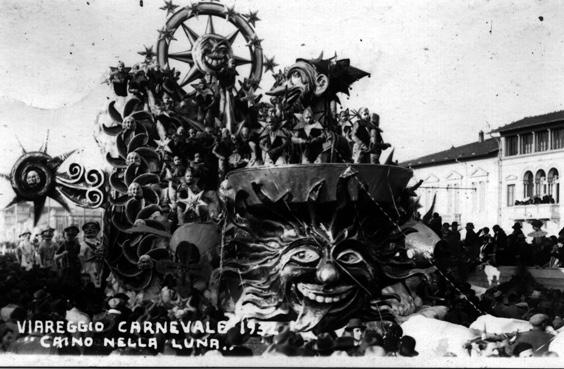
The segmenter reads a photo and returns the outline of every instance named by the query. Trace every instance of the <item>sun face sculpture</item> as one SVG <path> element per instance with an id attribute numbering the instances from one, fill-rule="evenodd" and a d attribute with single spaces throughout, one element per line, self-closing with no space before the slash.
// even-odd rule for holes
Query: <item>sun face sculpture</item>
<path id="1" fill-rule="evenodd" d="M 223 193 L 228 205 L 230 231 L 225 236 L 227 240 L 224 246 L 225 284 L 241 286 L 236 309 L 239 315 L 259 319 L 284 319 L 292 321 L 296 329 L 321 331 L 339 328 L 352 317 L 381 320 L 383 314 L 378 307 L 383 301 L 380 290 L 428 265 L 421 255 L 432 250 L 434 245 L 413 247 L 413 243 L 406 242 L 406 234 L 414 231 L 401 226 L 410 218 L 412 209 L 404 206 L 410 196 L 405 187 L 411 175 L 410 170 L 392 166 L 374 165 L 325 164 L 321 165 L 292 165 L 270 168 L 245 169 L 232 172 Z M 228 293 L 237 293 L 231 286 Z"/>
<path id="2" fill-rule="evenodd" d="M 205 73 L 210 74 L 215 74 L 228 67 L 228 61 L 232 58 L 233 54 L 230 44 L 225 38 L 214 34 L 206 34 L 200 37 L 199 37 L 194 46 L 192 51 L 196 67 Z"/>
<path id="3" fill-rule="evenodd" d="M 249 79 L 260 81 L 263 69 L 263 56 L 260 41 L 253 28 L 255 20 L 247 19 L 232 8 L 228 8 L 222 4 L 210 2 L 198 2 L 190 6 L 181 8 L 169 17 L 165 26 L 161 31 L 157 46 L 157 59 L 162 68 L 174 68 L 182 72 L 179 78 L 178 85 L 183 88 L 188 88 L 191 83 L 209 76 L 220 79 L 220 74 L 229 69 L 237 70 L 239 74 L 246 74 Z M 196 32 L 197 24 L 201 18 L 206 21 L 205 31 L 201 33 Z M 234 52 L 236 48 L 241 52 Z M 221 32 L 220 27 L 226 31 Z"/>

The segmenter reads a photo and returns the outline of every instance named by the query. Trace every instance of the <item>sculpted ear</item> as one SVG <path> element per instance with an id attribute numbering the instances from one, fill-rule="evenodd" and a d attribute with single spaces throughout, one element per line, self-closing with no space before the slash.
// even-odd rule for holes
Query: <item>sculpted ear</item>
<path id="1" fill-rule="evenodd" d="M 316 83 L 316 87 L 314 93 L 317 97 L 321 95 L 326 91 L 328 87 L 329 81 L 327 76 L 323 74 L 319 74 L 317 75 L 315 83 Z"/>

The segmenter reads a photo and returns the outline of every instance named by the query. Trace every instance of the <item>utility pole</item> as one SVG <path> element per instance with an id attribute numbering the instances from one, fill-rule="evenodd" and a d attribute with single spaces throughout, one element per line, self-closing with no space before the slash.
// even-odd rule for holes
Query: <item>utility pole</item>
<path id="1" fill-rule="evenodd" d="M 47 221 L 48 227 L 51 227 L 51 199 L 49 198 L 47 198 L 47 206 L 48 212 Z"/>
<path id="2" fill-rule="evenodd" d="M 17 231 L 19 225 L 18 218 L 18 203 L 16 202 L 14 207 L 15 211 L 15 230 L 14 239 L 15 241 L 18 233 L 18 229 Z"/>

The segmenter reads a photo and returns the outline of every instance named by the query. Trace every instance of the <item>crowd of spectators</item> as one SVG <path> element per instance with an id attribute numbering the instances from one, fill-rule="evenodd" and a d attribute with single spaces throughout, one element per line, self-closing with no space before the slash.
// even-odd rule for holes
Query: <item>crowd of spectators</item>
<path id="1" fill-rule="evenodd" d="M 1 349 L 5 352 L 19 353 L 82 354 L 189 355 L 253 356 L 262 355 L 310 356 L 396 356 L 409 357 L 418 355 L 418 342 L 411 331 L 404 332 L 402 322 L 409 321 L 409 315 L 394 322 L 366 322 L 353 317 L 345 327 L 335 331 L 321 332 L 295 332 L 289 322 L 276 322 L 273 330 L 261 333 L 249 328 L 254 324 L 245 320 L 236 323 L 225 333 L 197 333 L 189 337 L 200 339 L 217 339 L 219 347 L 176 347 L 171 340 L 182 340 L 188 336 L 176 333 L 156 334 L 157 346 L 149 348 L 131 347 L 119 348 L 102 345 L 103 337 L 124 336 L 115 329 L 120 321 L 157 322 L 179 320 L 208 322 L 213 326 L 220 321 L 229 321 L 231 317 L 214 304 L 211 296 L 195 291 L 189 299 L 179 304 L 173 284 L 165 282 L 158 300 L 145 301 L 139 292 L 115 287 L 111 277 L 98 287 L 82 267 L 79 276 L 61 272 L 38 261 L 30 266 L 22 263 L 17 252 L 8 252 L 0 258 L 0 268 L 3 277 L 0 281 L 0 327 Z M 430 223 L 430 227 L 439 231 L 443 240 L 436 247 L 435 258 L 439 270 L 413 291 L 425 305 L 442 312 L 433 316 L 445 323 L 466 328 L 475 335 L 462 346 L 470 356 L 493 357 L 554 356 L 558 354 L 548 348 L 564 327 L 564 295 L 560 290 L 548 289 L 536 282 L 526 270 L 525 265 L 544 265 L 531 260 L 542 260 L 533 247 L 544 244 L 534 238 L 551 240 L 539 229 L 543 226 L 535 221 L 531 244 L 527 243 L 519 225 L 515 224 L 513 233 L 506 235 L 500 227 L 493 227 L 493 236 L 487 228 L 475 232 L 471 223 L 467 224 L 465 237 L 461 237 L 457 224 L 437 222 L 435 216 Z M 79 323 L 103 322 L 104 329 L 100 332 L 68 333 L 69 338 L 75 335 L 90 336 L 94 342 L 91 346 L 44 347 L 39 339 L 46 334 L 39 332 L 20 332 L 16 322 L 49 320 Z M 519 264 L 518 272 L 509 282 L 497 284 L 479 294 L 462 276 L 480 265 L 498 265 L 507 259 Z M 510 326 L 504 331 L 494 331 L 495 319 L 509 319 L 513 322 L 528 323 L 527 329 L 516 330 Z M 126 333 L 127 338 L 147 338 L 145 333 Z M 508 250 L 519 250 L 513 256 L 507 255 Z M 486 318 L 491 320 L 481 326 L 477 323 Z M 457 247 L 457 253 L 449 252 L 453 246 Z M 522 250 L 528 246 L 532 251 Z M 519 248 L 512 246 L 517 241 Z M 447 356 L 456 355 L 450 351 Z"/>
<path id="2" fill-rule="evenodd" d="M 490 231 L 490 227 L 484 227 L 476 231 L 473 223 L 467 223 L 464 230 L 464 238 L 461 237 L 461 231 L 458 222 L 443 223 L 439 214 L 435 212 L 427 224 L 444 242 L 440 243 L 438 252 L 448 259 L 449 263 L 458 265 L 463 264 L 472 267 L 478 264 L 485 263 L 495 266 L 500 265 L 514 265 L 523 264 L 527 266 L 548 267 L 559 267 L 564 266 L 564 228 L 557 235 L 550 235 L 542 230 L 543 224 L 541 220 L 532 220 L 531 225 L 534 230 L 526 235 L 522 230 L 522 224 L 518 222 L 514 223 L 511 233 L 507 234 L 499 225 L 494 225 Z"/>

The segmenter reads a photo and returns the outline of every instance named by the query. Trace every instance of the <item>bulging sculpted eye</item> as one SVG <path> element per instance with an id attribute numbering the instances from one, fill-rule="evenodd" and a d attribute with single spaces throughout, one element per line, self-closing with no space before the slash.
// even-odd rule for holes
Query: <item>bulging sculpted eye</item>
<path id="1" fill-rule="evenodd" d="M 311 263 L 316 261 L 320 258 L 319 254 L 315 251 L 311 249 L 307 248 L 299 248 L 294 251 L 294 252 L 291 257 L 291 259 L 300 263 Z"/>
<path id="2" fill-rule="evenodd" d="M 348 264 L 355 264 L 360 262 L 364 260 L 364 259 L 361 254 L 355 251 L 351 250 L 347 250 L 342 252 L 337 256 L 337 260 L 343 263 Z"/>
<path id="3" fill-rule="evenodd" d="M 294 85 L 303 83 L 301 75 L 298 71 L 294 71 L 291 75 L 291 77 L 290 79 L 292 84 L 294 84 Z"/>

